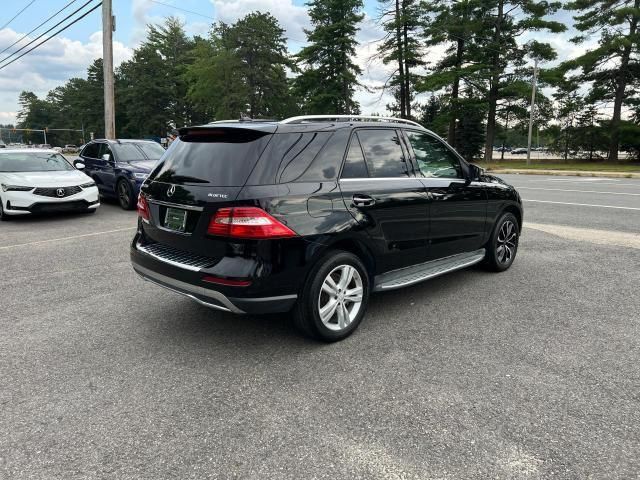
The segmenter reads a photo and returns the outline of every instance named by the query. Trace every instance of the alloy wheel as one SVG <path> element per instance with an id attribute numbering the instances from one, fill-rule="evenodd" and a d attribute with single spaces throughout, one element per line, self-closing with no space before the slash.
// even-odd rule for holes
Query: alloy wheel
<path id="1" fill-rule="evenodd" d="M 510 263 L 514 257 L 517 244 L 517 229 L 515 225 L 512 221 L 508 220 L 501 225 L 496 241 L 496 257 L 499 263 L 504 264 Z"/>
<path id="2" fill-rule="evenodd" d="M 319 315 L 322 322 L 328 329 L 335 331 L 345 330 L 356 318 L 362 306 L 364 292 L 362 279 L 357 269 L 350 265 L 345 264 L 336 267 L 328 274 L 323 283 L 320 292 L 318 302 Z"/>
<path id="3" fill-rule="evenodd" d="M 122 181 L 118 184 L 118 194 L 121 206 L 124 208 L 128 208 L 130 201 L 129 192 L 126 184 Z"/>

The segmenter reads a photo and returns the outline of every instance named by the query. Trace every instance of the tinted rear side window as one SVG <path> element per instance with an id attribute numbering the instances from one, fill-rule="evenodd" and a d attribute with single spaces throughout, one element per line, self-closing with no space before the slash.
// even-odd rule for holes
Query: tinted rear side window
<path id="1" fill-rule="evenodd" d="M 367 129 L 358 131 L 358 135 L 363 149 L 369 172 L 371 177 L 408 177 L 409 173 L 397 131 L 393 129 Z"/>
<path id="2" fill-rule="evenodd" d="M 253 185 L 267 185 L 279 183 L 324 181 L 336 178 L 346 145 L 346 135 L 341 132 L 298 132 L 294 133 L 277 133 L 273 135 L 258 164 L 252 174 L 248 184 Z"/>
<path id="3" fill-rule="evenodd" d="M 217 129 L 193 132 L 182 136 L 172 144 L 151 176 L 152 180 L 176 184 L 209 184 L 215 186 L 243 186 L 269 141 L 271 135 L 257 131 L 237 129 Z"/>
<path id="4" fill-rule="evenodd" d="M 369 176 L 365 162 L 365 159 L 357 135 L 353 135 L 342 172 L 341 178 L 366 178 Z"/>
<path id="5" fill-rule="evenodd" d="M 301 133 L 276 135 L 276 137 L 286 137 L 282 145 L 286 150 L 280 162 L 280 166 L 277 175 L 277 183 L 285 183 L 295 181 L 304 173 L 331 135 L 330 133 L 315 133 Z"/>

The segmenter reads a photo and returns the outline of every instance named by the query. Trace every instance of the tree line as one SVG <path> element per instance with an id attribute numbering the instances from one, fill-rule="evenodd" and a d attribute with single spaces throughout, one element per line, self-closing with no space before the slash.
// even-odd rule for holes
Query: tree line
<path id="1" fill-rule="evenodd" d="M 468 159 L 493 160 L 495 146 L 521 146 L 528 123 L 534 61 L 541 64 L 535 114 L 536 128 L 545 145 L 566 158 L 577 153 L 593 160 L 606 153 L 608 161 L 617 162 L 619 150 L 626 150 L 637 158 L 640 151 L 639 36 L 640 0 L 573 0 L 565 3 L 542 0 L 379 0 L 378 21 L 384 32 L 375 57 L 388 66 L 389 75 L 383 87 L 394 100 L 385 109 L 393 115 L 416 120 L 444 137 Z M 284 29 L 270 13 L 253 12 L 233 23 L 216 22 L 207 37 L 188 37 L 180 20 L 169 16 L 162 25 L 149 25 L 145 40 L 116 71 L 116 125 L 118 137 L 163 137 L 173 128 L 244 116 L 275 119 L 302 114 L 359 114 L 361 109 L 353 94 L 359 89 L 376 90 L 361 84 L 361 70 L 355 60 L 358 32 L 364 17 L 362 0 L 308 0 L 311 28 L 305 31 L 308 44 L 295 54 L 289 53 Z M 88 69 L 86 78 L 73 78 L 41 99 L 31 92 L 20 93 L 19 127 L 70 126 L 103 135 L 102 62 L 97 59 Z M 598 43 L 574 59 L 558 62 L 552 39 L 570 28 L 576 32 L 571 41 L 578 45 L 597 38 Z M 50 138 L 59 143 L 76 143 L 78 134 L 60 133 Z M 572 13 L 572 26 L 555 20 L 563 9 Z M 434 58 L 435 50 L 445 53 Z"/>

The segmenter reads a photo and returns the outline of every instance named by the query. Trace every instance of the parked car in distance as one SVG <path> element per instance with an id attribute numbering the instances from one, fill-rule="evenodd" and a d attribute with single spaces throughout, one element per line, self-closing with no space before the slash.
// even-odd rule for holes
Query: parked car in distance
<path id="1" fill-rule="evenodd" d="M 494 148 L 494 151 L 499 152 L 510 152 L 511 150 L 511 148 L 506 146 L 499 146 Z"/>
<path id="2" fill-rule="evenodd" d="M 13 216 L 62 211 L 78 211 L 94 213 L 99 205 L 98 190 L 94 181 L 82 172 L 76 169 L 61 155 L 53 150 L 33 149 L 3 149 L 0 153 L 0 220 L 6 220 Z"/>
<path id="3" fill-rule="evenodd" d="M 353 333 L 363 318 L 372 292 L 396 289 L 481 262 L 494 271 L 508 270 L 516 256 L 523 215 L 521 199 L 513 187 L 467 162 L 439 137 L 410 120 L 359 116 L 305 116 L 277 122 L 246 121 L 211 124 L 181 129 L 179 136 L 142 185 L 138 203 L 139 224 L 131 245 L 132 268 L 143 278 L 214 309 L 239 313 L 293 312 L 295 324 L 305 334 L 326 341 L 337 341 Z"/>
<path id="4" fill-rule="evenodd" d="M 1 140 L 0 141 L 0 148 L 7 148 L 6 144 Z"/>
<path id="5" fill-rule="evenodd" d="M 97 184 L 100 194 L 107 197 L 116 198 L 123 209 L 131 209 L 135 207 L 140 186 L 155 164 L 166 151 L 155 141 L 137 140 L 101 140 L 93 140 L 85 145 L 79 155 L 79 159 L 75 163 L 80 162 L 84 164 L 84 170 Z"/>
<path id="6" fill-rule="evenodd" d="M 78 147 L 76 145 L 70 144 L 68 144 L 63 147 L 63 153 L 75 153 L 78 151 Z"/>
<path id="7" fill-rule="evenodd" d="M 518 155 L 521 154 L 526 154 L 527 152 L 527 148 L 522 148 L 516 148 L 510 151 L 512 152 L 509 153 Z"/>

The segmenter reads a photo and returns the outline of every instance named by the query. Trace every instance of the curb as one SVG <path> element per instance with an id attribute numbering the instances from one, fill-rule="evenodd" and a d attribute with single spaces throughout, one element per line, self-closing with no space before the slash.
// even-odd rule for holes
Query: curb
<path id="1" fill-rule="evenodd" d="M 560 170 L 518 169 L 487 169 L 488 172 L 499 174 L 515 174 L 538 175 L 576 176 L 591 177 L 625 178 L 640 178 L 640 173 L 628 172 L 616 172 L 594 171 L 582 171 Z"/>

